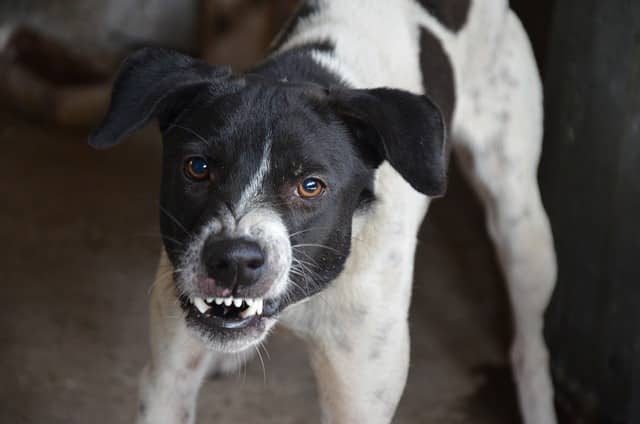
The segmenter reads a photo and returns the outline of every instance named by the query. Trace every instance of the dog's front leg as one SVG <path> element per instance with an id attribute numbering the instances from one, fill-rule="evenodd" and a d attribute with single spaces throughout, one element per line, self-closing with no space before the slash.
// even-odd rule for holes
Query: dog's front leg
<path id="1" fill-rule="evenodd" d="M 346 297 L 337 290 L 330 289 L 298 308 L 303 312 L 301 316 L 292 315 L 304 328 L 302 336 L 307 340 L 312 364 L 318 384 L 322 413 L 322 422 L 334 424 L 366 423 L 371 424 L 386 424 L 391 422 L 406 382 L 409 360 L 409 335 L 407 318 L 408 296 L 399 296 L 397 303 L 392 297 L 386 298 L 390 303 L 384 306 L 382 297 L 375 293 L 376 302 L 366 296 Z M 388 310 L 398 313 L 394 316 L 389 317 Z M 312 316 L 306 321 L 303 315 Z M 368 284 L 374 292 L 374 284 Z M 345 301 L 333 301 L 338 297 Z"/>
<path id="2" fill-rule="evenodd" d="M 321 400 L 323 422 L 335 424 L 360 423 L 390 423 L 405 386 L 409 360 L 409 346 L 408 323 L 404 320 L 377 329 L 355 326 L 349 329 L 336 328 L 334 334 L 311 343 L 311 359 L 318 383 Z"/>

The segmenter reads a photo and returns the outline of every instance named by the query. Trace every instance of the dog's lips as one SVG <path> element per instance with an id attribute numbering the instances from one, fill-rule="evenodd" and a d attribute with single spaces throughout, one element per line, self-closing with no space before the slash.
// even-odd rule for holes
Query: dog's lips
<path id="1" fill-rule="evenodd" d="M 181 305 L 187 314 L 187 318 L 196 321 L 202 326 L 226 330 L 237 330 L 252 327 L 258 327 L 261 321 L 272 316 L 277 313 L 279 302 L 274 299 L 249 299 L 228 297 L 226 298 L 205 298 L 196 297 L 182 296 L 180 300 Z"/>

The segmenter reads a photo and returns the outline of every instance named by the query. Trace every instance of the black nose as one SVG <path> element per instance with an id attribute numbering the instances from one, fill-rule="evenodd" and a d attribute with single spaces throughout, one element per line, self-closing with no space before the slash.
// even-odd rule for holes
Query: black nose
<path id="1" fill-rule="evenodd" d="M 259 279 L 265 260 L 263 252 L 258 244 L 251 241 L 239 239 L 232 240 L 208 240 L 205 245 L 203 252 L 203 260 L 208 276 L 216 281 L 216 286 L 232 288 L 239 286 L 247 286 L 253 284 Z"/>

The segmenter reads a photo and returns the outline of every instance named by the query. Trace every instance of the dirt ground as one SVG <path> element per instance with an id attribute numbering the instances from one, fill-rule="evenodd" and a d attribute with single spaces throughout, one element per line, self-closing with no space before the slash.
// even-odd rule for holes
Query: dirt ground
<path id="1" fill-rule="evenodd" d="M 2 253 L 0 257 L 0 377 L 0 424 L 132 423 L 136 403 L 137 379 L 148 355 L 147 297 L 160 247 L 158 232 L 158 201 L 160 146 L 155 131 L 149 130 L 122 146 L 106 152 L 92 151 L 86 144 L 86 134 L 72 134 L 44 128 L 0 112 L 0 235 Z M 518 422 L 506 351 L 509 338 L 509 309 L 492 250 L 484 233 L 482 212 L 461 178 L 453 170 L 448 197 L 435 202 L 420 235 L 411 320 L 412 356 L 409 380 L 394 422 L 405 424 L 497 424 Z M 320 416 L 313 378 L 302 344 L 294 336 L 280 329 L 269 341 L 263 370 L 258 360 L 249 364 L 244 374 L 206 382 L 200 396 L 198 422 L 303 423 Z"/>

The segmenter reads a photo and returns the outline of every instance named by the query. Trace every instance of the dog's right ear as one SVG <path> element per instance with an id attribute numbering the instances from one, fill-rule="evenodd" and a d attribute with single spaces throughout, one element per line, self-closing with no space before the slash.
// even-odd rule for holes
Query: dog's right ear
<path id="1" fill-rule="evenodd" d="M 98 149 L 105 149 L 117 144 L 133 132 L 143 127 L 153 118 L 159 118 L 161 128 L 169 123 L 183 105 L 202 89 L 213 90 L 219 89 L 231 75 L 231 68 L 214 66 L 170 50 L 158 48 L 144 48 L 128 56 L 120 67 L 114 83 L 109 109 L 101 124 L 90 135 L 89 144 Z"/>

